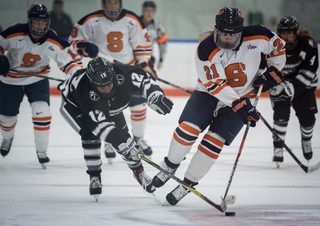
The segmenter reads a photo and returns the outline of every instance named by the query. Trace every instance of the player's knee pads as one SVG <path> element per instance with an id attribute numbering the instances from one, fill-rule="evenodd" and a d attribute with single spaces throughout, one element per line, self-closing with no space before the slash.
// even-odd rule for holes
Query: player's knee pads
<path id="1" fill-rule="evenodd" d="M 50 126 L 52 117 L 50 109 L 48 103 L 43 101 L 37 101 L 32 103 L 31 102 L 32 114 L 32 118 L 35 130 L 43 131 L 51 129 L 50 128 Z"/>
<path id="2" fill-rule="evenodd" d="M 274 110 L 274 115 L 273 117 L 274 121 L 289 121 L 290 113 L 290 104 L 282 104 L 284 105 L 279 104 L 275 104 L 273 108 Z"/>
<path id="3" fill-rule="evenodd" d="M 194 124 L 187 122 L 183 122 L 179 124 L 179 125 L 176 129 L 173 135 L 173 137 L 171 141 L 169 149 L 168 158 L 171 162 L 175 164 L 179 164 L 190 151 L 193 144 L 194 144 L 198 137 L 200 133 L 200 128 Z"/>
<path id="4" fill-rule="evenodd" d="M 305 128 L 309 127 L 313 127 L 315 124 L 316 119 L 314 114 L 305 114 L 303 115 L 297 115 L 297 116 L 299 120 L 300 126 Z"/>
<path id="5" fill-rule="evenodd" d="M 208 131 L 203 138 L 201 142 L 198 147 L 198 150 L 202 152 L 211 158 L 216 159 L 218 158 L 221 151 L 224 145 L 225 141 L 226 140 L 219 135 L 219 134 L 209 131 Z"/>

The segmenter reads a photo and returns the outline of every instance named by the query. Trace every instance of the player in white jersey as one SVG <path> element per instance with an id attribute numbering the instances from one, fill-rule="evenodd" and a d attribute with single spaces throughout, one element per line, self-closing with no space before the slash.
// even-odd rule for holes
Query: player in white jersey
<path id="1" fill-rule="evenodd" d="M 23 72 L 36 74 L 44 76 L 50 72 L 50 58 L 54 60 L 62 71 L 67 74 L 71 75 L 79 69 L 83 68 L 80 57 L 69 43 L 59 38 L 55 32 L 49 29 L 50 21 L 50 17 L 46 7 L 42 4 L 32 4 L 28 12 L 28 23 L 24 24 L 16 24 L 8 28 L 0 34 L 0 76 L 0 107 L 0 126 L 3 139 L 1 145 L 1 156 L 6 156 L 9 152 L 12 144 L 20 106 L 23 99 L 24 94 L 26 94 L 32 110 L 32 119 L 34 127 L 35 145 L 36 151 L 39 161 L 44 168 L 49 159 L 47 156 L 47 151 L 49 140 L 49 134 L 51 119 L 51 114 L 49 106 L 49 83 L 48 79 L 28 75 L 10 70 L 12 69 Z"/>
<path id="2" fill-rule="evenodd" d="M 167 44 L 168 36 L 164 28 L 159 21 L 155 20 L 154 17 L 156 10 L 156 4 L 152 1 L 145 1 L 142 6 L 142 16 L 140 17 L 146 26 L 152 43 L 152 47 L 155 42 L 158 44 L 159 50 L 159 57 L 157 67 L 157 69 L 161 69 L 163 66 L 163 62 L 166 55 L 167 49 Z M 152 54 L 151 59 L 153 63 L 155 63 L 155 59 L 154 54 Z"/>
<path id="3" fill-rule="evenodd" d="M 201 41 L 197 48 L 195 61 L 198 78 L 197 88 L 192 94 L 185 107 L 179 120 L 179 125 L 174 132 L 167 157 L 164 158 L 163 168 L 174 174 L 181 162 L 191 149 L 201 132 L 208 128 L 208 132 L 203 137 L 195 153 L 185 174 L 184 181 L 193 187 L 207 173 L 218 158 L 224 145 L 230 145 L 245 123 L 251 120 L 251 126 L 255 126 L 260 117 L 252 105 L 250 99 L 255 98 L 258 87 L 263 85 L 263 93 L 281 82 L 283 77 L 281 71 L 285 63 L 285 42 L 268 29 L 262 26 L 253 26 L 243 27 L 243 17 L 238 9 L 224 7 L 216 17 L 216 25 L 214 31 L 203 32 L 199 37 Z M 189 191 L 180 185 L 167 195 L 166 199 L 172 206 L 178 203 Z M 269 55 L 268 62 L 268 70 L 259 76 L 255 76 L 259 68 L 261 53 Z M 160 188 L 170 177 L 160 172 L 153 179 L 153 185 Z"/>
<path id="4" fill-rule="evenodd" d="M 122 7 L 122 0 L 102 0 L 102 9 L 87 15 L 77 22 L 72 31 L 69 39 L 75 48 L 80 54 L 85 56 L 96 57 L 97 51 L 90 51 L 97 45 L 100 53 L 111 57 L 116 60 L 128 65 L 137 65 L 154 76 L 156 75 L 153 69 L 153 64 L 150 60 L 151 54 L 151 42 L 145 26 L 136 14 Z M 135 140 L 139 146 L 143 150 L 146 155 L 152 155 L 152 148 L 143 139 L 146 126 L 146 116 L 147 108 L 146 99 L 141 97 L 137 97 L 138 93 L 133 97 L 129 106 L 131 111 L 131 118 L 132 132 Z M 107 143 L 105 149 L 106 157 L 115 157 L 115 153 L 111 145 Z"/>

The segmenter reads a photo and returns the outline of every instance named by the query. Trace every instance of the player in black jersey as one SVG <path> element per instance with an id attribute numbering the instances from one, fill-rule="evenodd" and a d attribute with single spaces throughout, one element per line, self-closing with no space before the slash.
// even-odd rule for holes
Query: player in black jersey
<path id="1" fill-rule="evenodd" d="M 276 86 L 269 92 L 274 113 L 273 120 L 274 118 L 273 127 L 274 130 L 284 141 L 290 116 L 290 107 L 292 106 L 296 113 L 300 124 L 301 140 L 301 144 L 304 156 L 308 161 L 313 157 L 311 139 L 313 135 L 313 131 L 315 124 L 315 115 L 317 112 L 317 106 L 315 94 L 318 79 L 316 72 L 318 68 L 318 51 L 317 44 L 310 35 L 308 30 L 300 29 L 299 31 L 299 23 L 296 17 L 292 16 L 285 16 L 280 21 L 277 28 L 277 32 L 280 37 L 286 41 L 286 63 L 282 71 L 283 72 L 285 81 L 277 86 Z M 281 144 L 275 137 L 274 140 L 274 154 L 273 161 L 277 163 L 277 168 L 283 160 L 283 152 Z"/>
<path id="2" fill-rule="evenodd" d="M 102 190 L 101 179 L 100 175 L 102 162 L 100 155 L 101 140 L 111 143 L 133 172 L 134 176 L 147 192 L 151 193 L 155 191 L 155 187 L 151 184 L 151 179 L 144 171 L 141 161 L 142 150 L 137 150 L 135 141 L 130 137 L 124 115 L 123 110 L 127 108 L 134 92 L 137 91 L 146 98 L 149 106 L 160 114 L 164 115 L 170 112 L 173 105 L 172 101 L 165 96 L 162 90 L 147 72 L 136 66 L 131 66 L 119 63 L 112 64 L 103 58 L 96 58 L 88 63 L 87 68 L 80 73 L 78 73 L 59 85 L 59 88 L 62 92 L 62 102 L 60 110 L 61 114 L 76 131 L 80 134 L 83 148 L 85 161 L 88 169 L 87 172 L 90 176 L 90 194 L 95 196 L 101 194 Z"/>

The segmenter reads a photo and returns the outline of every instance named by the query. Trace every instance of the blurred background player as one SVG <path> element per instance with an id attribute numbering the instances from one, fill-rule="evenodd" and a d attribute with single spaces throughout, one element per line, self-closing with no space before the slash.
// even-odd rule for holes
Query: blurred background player
<path id="1" fill-rule="evenodd" d="M 98 57 L 88 63 L 87 69 L 81 74 L 70 78 L 59 86 L 63 96 L 60 112 L 68 122 L 81 136 L 84 157 L 88 169 L 87 172 L 90 176 L 90 195 L 100 195 L 102 191 L 101 178 L 101 140 L 112 144 L 119 154 L 120 153 L 130 169 L 133 171 L 134 178 L 138 181 L 147 192 L 153 193 L 155 188 L 152 184 L 152 180 L 144 171 L 139 155 L 144 155 L 142 150 L 139 150 L 135 147 L 136 143 L 130 136 L 123 111 L 127 107 L 133 93 L 138 92 L 148 99 L 148 105 L 154 110 L 161 114 L 165 115 L 171 111 L 173 104 L 170 99 L 165 97 L 162 90 L 150 76 L 150 75 L 140 68 L 119 63 L 112 64 L 103 58 Z"/>
<path id="2" fill-rule="evenodd" d="M 313 154 L 311 141 L 316 120 L 315 115 L 318 112 L 315 94 L 318 80 L 316 72 L 318 68 L 318 49 L 317 44 L 310 35 L 308 30 L 299 29 L 299 23 L 296 17 L 292 16 L 285 16 L 278 22 L 277 32 L 280 37 L 286 41 L 286 63 L 282 71 L 284 75 L 285 82 L 271 89 L 269 93 L 274 112 L 273 119 L 273 128 L 282 140 L 285 140 L 290 114 L 290 107 L 292 106 L 296 113 L 300 124 L 301 142 L 302 151 L 306 160 L 310 160 Z M 278 167 L 283 160 L 283 148 L 278 140 L 274 136 L 274 154 L 273 161 L 276 162 Z"/>
<path id="3" fill-rule="evenodd" d="M 161 26 L 160 22 L 154 19 L 154 16 L 156 12 L 156 4 L 152 1 L 146 1 L 143 3 L 142 10 L 142 14 L 141 19 L 146 26 L 149 35 L 152 43 L 152 47 L 154 42 L 157 42 L 159 47 L 159 56 L 158 60 L 157 69 L 161 69 L 163 66 L 163 62 L 166 54 L 167 48 L 167 43 L 168 37 L 166 32 L 162 25 Z M 155 58 L 153 54 L 152 53 L 151 59 L 154 64 L 155 62 Z"/>
<path id="4" fill-rule="evenodd" d="M 153 69 L 153 64 L 150 60 L 151 54 L 151 41 L 144 24 L 136 14 L 123 8 L 122 0 L 101 0 L 102 9 L 94 12 L 83 17 L 74 27 L 69 39 L 73 44 L 76 50 L 83 56 L 88 56 L 92 58 L 97 56 L 98 52 L 111 57 L 118 61 L 128 65 L 138 65 L 156 78 L 156 75 Z M 147 106 L 145 98 L 137 96 L 141 94 L 136 93 L 129 104 L 131 115 L 132 132 L 134 139 L 147 156 L 152 155 L 152 148 L 144 141 L 144 136 L 146 125 Z M 107 158 L 115 158 L 115 153 L 111 144 L 106 144 L 105 149 L 105 154 Z"/>
<path id="5" fill-rule="evenodd" d="M 79 69 L 83 68 L 80 58 L 68 42 L 58 37 L 54 31 L 49 30 L 50 22 L 50 17 L 45 5 L 41 4 L 32 4 L 28 12 L 28 22 L 25 24 L 20 23 L 8 28 L 0 34 L 0 76 L 0 107 L 0 126 L 3 139 L 1 145 L 1 154 L 4 158 L 9 152 L 12 144 L 20 106 L 25 93 L 32 108 L 32 119 L 34 128 L 35 144 L 36 151 L 39 161 L 44 168 L 49 159 L 47 155 L 47 151 L 49 140 L 49 134 L 51 119 L 51 114 L 49 106 L 50 102 L 49 97 L 49 80 L 33 76 L 28 76 L 23 73 L 14 72 L 9 70 L 12 69 L 42 75 L 48 75 L 50 68 L 49 63 L 52 58 L 64 73 L 71 75 Z"/>
<path id="6" fill-rule="evenodd" d="M 61 0 L 55 0 L 53 3 L 52 11 L 50 12 L 50 16 L 51 20 L 50 27 L 52 29 L 57 33 L 59 37 L 66 39 L 68 39 L 70 35 L 74 25 L 70 16 L 63 11 L 63 1 Z"/>
<path id="7" fill-rule="evenodd" d="M 214 31 L 207 31 L 200 34 L 199 38 L 200 42 L 195 55 L 195 61 L 198 78 L 196 89 L 191 95 L 179 119 L 179 125 L 174 132 L 167 157 L 165 157 L 162 167 L 173 174 L 181 162 L 189 152 L 201 132 L 208 128 L 208 132 L 203 137 L 201 142 L 192 158 L 185 174 L 184 181 L 191 186 L 196 185 L 208 172 L 219 156 L 225 144 L 230 145 L 241 129 L 250 120 L 253 128 L 260 117 L 252 105 L 250 99 L 255 98 L 257 89 L 263 84 L 263 93 L 282 81 L 281 70 L 285 63 L 284 41 L 268 29 L 260 25 L 243 27 L 243 19 L 240 11 L 236 8 L 224 7 L 216 17 L 216 23 Z M 188 194 L 188 190 L 179 184 L 175 189 L 170 192 L 166 197 L 167 202 L 173 205 L 177 204 L 184 196 Z M 256 76 L 262 53 L 271 55 L 267 62 L 269 69 L 260 76 Z M 161 172 L 153 178 L 153 186 L 160 187 L 169 180 L 169 176 Z"/>

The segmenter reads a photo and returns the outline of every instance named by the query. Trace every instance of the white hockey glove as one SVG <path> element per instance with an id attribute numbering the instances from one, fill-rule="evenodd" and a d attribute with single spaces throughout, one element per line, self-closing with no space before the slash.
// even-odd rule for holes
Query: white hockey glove
<path id="1" fill-rule="evenodd" d="M 283 82 L 278 85 L 275 86 L 271 89 L 270 89 L 269 93 L 271 101 L 275 102 L 280 101 L 286 100 L 288 99 L 292 100 L 292 99 L 294 95 L 294 87 L 292 83 L 288 81 L 284 80 Z"/>
<path id="2" fill-rule="evenodd" d="M 159 91 L 153 91 L 149 96 L 147 102 L 150 107 L 151 108 L 155 111 L 159 113 L 164 115 L 170 113 L 172 109 L 173 105 L 173 103 L 169 98 L 165 97 L 163 93 Z"/>
<path id="3" fill-rule="evenodd" d="M 121 143 L 118 147 L 118 153 L 126 157 L 127 159 L 135 161 L 140 161 L 142 156 L 144 155 L 143 151 L 142 150 L 140 151 L 135 147 L 136 143 L 131 137 L 127 139 L 126 143 Z"/>

